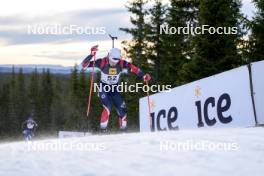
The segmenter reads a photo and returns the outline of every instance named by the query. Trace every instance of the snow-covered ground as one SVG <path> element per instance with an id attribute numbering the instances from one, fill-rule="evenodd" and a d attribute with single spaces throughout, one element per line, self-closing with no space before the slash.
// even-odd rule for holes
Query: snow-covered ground
<path id="1" fill-rule="evenodd" d="M 235 129 L 212 129 L 184 130 L 167 132 L 151 133 L 138 133 L 80 137 L 81 138 L 55 139 L 36 141 L 32 143 L 21 142 L 5 143 L 0 145 L 0 176 L 90 176 L 94 175 L 133 176 L 141 175 L 184 176 L 194 175 L 209 176 L 220 175 L 244 176 L 253 175 L 251 176 L 263 175 L 264 171 L 264 128 L 239 128 Z"/>

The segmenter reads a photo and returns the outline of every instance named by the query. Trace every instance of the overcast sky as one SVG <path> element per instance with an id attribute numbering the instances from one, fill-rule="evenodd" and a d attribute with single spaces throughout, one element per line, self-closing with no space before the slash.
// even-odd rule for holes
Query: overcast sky
<path id="1" fill-rule="evenodd" d="M 130 37 L 123 32 L 119 31 L 119 27 L 126 27 L 130 26 L 129 19 L 130 14 L 125 7 L 127 0 L 40 0 L 8 0 L 2 2 L 0 8 L 0 64 L 52 64 L 68 66 L 74 65 L 75 62 L 79 63 L 89 52 L 89 47 L 95 44 L 99 44 L 101 56 L 106 54 L 107 50 L 111 48 L 111 42 L 107 34 L 109 33 L 120 38 L 115 46 L 121 47 L 120 41 Z M 42 24 L 45 26 L 60 24 L 63 26 L 75 25 L 81 27 L 90 27 L 90 29 L 103 27 L 105 34 L 98 33 L 94 35 L 83 34 L 83 35 L 74 34 L 70 35 L 41 35 L 29 34 L 28 30 L 36 26 Z M 251 18 L 255 9 L 250 0 L 243 0 L 242 12 Z"/>

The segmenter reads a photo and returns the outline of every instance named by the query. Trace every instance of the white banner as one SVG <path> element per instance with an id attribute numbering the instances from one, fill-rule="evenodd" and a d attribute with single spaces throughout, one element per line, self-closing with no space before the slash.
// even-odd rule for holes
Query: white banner
<path id="1" fill-rule="evenodd" d="M 154 131 L 161 130 L 169 130 L 185 128 L 212 127 L 237 127 L 244 126 L 242 127 L 254 126 L 255 124 L 252 101 L 250 90 L 250 82 L 248 68 L 245 66 L 213 76 L 178 87 L 174 88 L 170 92 L 158 93 L 150 96 L 151 115 L 152 123 L 152 128 Z M 150 131 L 150 120 L 148 110 L 148 104 L 147 97 L 145 97 L 140 99 L 140 131 Z"/>
<path id="2" fill-rule="evenodd" d="M 257 120 L 259 124 L 264 124 L 264 77 L 263 79 L 264 73 L 264 61 L 259 61 L 261 62 L 256 62 L 251 64 L 252 75 L 253 89 L 254 95 L 255 105 Z"/>
<path id="3" fill-rule="evenodd" d="M 77 137 L 83 137 L 88 135 L 92 135 L 89 133 L 85 132 L 81 132 L 67 131 L 59 131 L 58 136 L 58 138 L 62 138 Z"/>

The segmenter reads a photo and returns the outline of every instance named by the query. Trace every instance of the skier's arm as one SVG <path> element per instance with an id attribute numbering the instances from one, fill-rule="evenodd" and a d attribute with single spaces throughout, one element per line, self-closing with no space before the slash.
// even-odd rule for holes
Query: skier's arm
<path id="1" fill-rule="evenodd" d="M 94 46 L 91 48 L 91 52 L 90 55 L 89 55 L 83 60 L 81 64 L 83 69 L 87 69 L 88 67 L 92 67 L 93 65 L 93 63 L 94 61 L 91 61 L 96 53 L 96 52 L 98 49 L 98 45 Z M 100 59 L 96 60 L 95 63 L 95 67 L 99 67 L 100 63 Z"/>
<path id="2" fill-rule="evenodd" d="M 21 126 L 22 129 L 24 129 L 24 127 L 27 122 L 28 121 L 24 121 Z"/>
<path id="3" fill-rule="evenodd" d="M 92 55 L 88 55 L 83 61 L 81 64 L 82 68 L 82 69 L 86 69 L 90 67 L 94 67 L 93 66 L 94 61 L 92 60 L 93 56 Z M 99 68 L 101 63 L 102 59 L 97 59 L 95 62 L 95 67 Z"/>
<path id="4" fill-rule="evenodd" d="M 38 126 L 38 125 L 35 121 L 33 130 L 36 131 L 36 130 Z"/>
<path id="5" fill-rule="evenodd" d="M 139 78 L 140 79 L 145 81 L 149 81 L 151 78 L 152 77 L 148 74 L 146 74 L 140 69 L 131 63 L 128 62 L 124 60 L 122 61 L 123 63 L 124 68 L 127 68 L 131 70 L 131 72 L 132 72 L 138 76 Z"/>
<path id="6" fill-rule="evenodd" d="M 38 125 L 34 120 L 34 128 L 37 128 L 38 126 Z"/>

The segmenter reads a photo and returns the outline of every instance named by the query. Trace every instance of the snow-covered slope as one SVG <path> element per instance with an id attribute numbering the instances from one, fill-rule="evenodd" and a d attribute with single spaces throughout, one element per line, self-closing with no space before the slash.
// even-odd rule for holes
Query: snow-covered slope
<path id="1" fill-rule="evenodd" d="M 184 130 L 168 132 L 152 133 L 140 133 L 94 136 L 89 136 L 80 138 L 54 139 L 36 141 L 30 144 L 23 142 L 6 143 L 0 145 L 0 176 L 90 176 L 94 175 L 133 176 L 141 175 L 184 176 L 192 175 L 211 176 L 217 175 L 222 176 L 232 175 L 233 176 L 263 175 L 264 171 L 264 128 L 248 128 L 244 129 L 214 129 Z"/>

